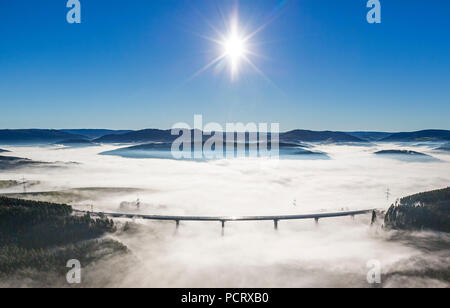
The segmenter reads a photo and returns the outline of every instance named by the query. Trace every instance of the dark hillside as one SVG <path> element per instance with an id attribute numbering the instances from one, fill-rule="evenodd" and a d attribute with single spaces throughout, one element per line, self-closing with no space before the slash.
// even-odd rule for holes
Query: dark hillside
<path id="1" fill-rule="evenodd" d="M 450 232 L 450 186 L 449 188 L 421 193 L 400 199 L 394 206 L 393 204 L 386 214 L 385 219 L 385 225 L 393 229 L 416 230 L 426 229 L 445 232 Z"/>
<path id="2" fill-rule="evenodd" d="M 0 277 L 4 274 L 9 274 L 26 269 L 61 272 L 66 272 L 66 262 L 71 259 L 77 259 L 86 264 L 94 260 L 93 256 L 96 255 L 96 251 L 110 247 L 109 251 L 126 251 L 125 247 L 119 243 L 110 240 L 106 241 L 97 241 L 100 237 L 116 230 L 113 221 L 105 218 L 93 219 L 88 215 L 84 216 L 72 216 L 72 208 L 67 205 L 30 201 L 0 197 Z"/>

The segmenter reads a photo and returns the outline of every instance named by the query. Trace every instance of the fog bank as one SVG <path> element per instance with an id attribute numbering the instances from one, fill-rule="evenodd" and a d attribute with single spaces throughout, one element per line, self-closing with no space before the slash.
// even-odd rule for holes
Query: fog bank
<path id="1" fill-rule="evenodd" d="M 18 156 L 46 162 L 74 162 L 78 164 L 61 164 L 60 168 L 46 167 L 8 171 L 0 173 L 0 180 L 20 180 L 23 176 L 29 181 L 40 181 L 27 190 L 36 192 L 82 188 L 114 188 L 115 193 L 98 190 L 72 203 L 75 208 L 84 209 L 92 203 L 97 211 L 117 211 L 121 202 L 141 199 L 141 214 L 194 215 L 287 215 L 346 209 L 353 210 L 376 208 L 385 209 L 398 198 L 414 193 L 450 186 L 450 155 L 443 153 L 435 153 L 430 147 L 422 146 L 413 149 L 435 156 L 440 161 L 422 162 L 399 161 L 374 155 L 374 151 L 406 147 L 392 144 L 370 146 L 326 145 L 316 146 L 315 150 L 327 152 L 331 160 L 281 160 L 276 163 L 259 159 L 242 159 L 200 162 L 148 159 L 130 159 L 96 154 L 117 148 L 113 146 L 99 146 L 83 148 L 38 147 L 1 147 L 11 151 L 2 155 Z M 369 287 L 366 278 L 368 260 L 381 261 L 385 287 L 449 286 L 447 282 L 419 274 L 425 269 L 434 271 L 447 270 L 450 260 L 448 235 L 427 232 L 410 234 L 383 231 L 380 225 L 370 228 L 370 216 L 361 216 L 353 220 L 347 217 L 320 221 L 318 228 L 313 221 L 280 222 L 279 231 L 274 231 L 272 222 L 228 223 L 223 238 L 219 223 L 183 222 L 176 234 L 174 223 L 135 221 L 134 232 L 120 233 L 113 236 L 129 247 L 131 252 L 129 257 L 115 258 L 92 265 L 85 270 L 87 286 L 170 287 Z M 21 192 L 22 187 L 11 187 L 6 191 L 12 193 Z M 392 192 L 391 199 L 386 199 L 387 187 Z M 441 247 L 428 247 L 436 242 L 441 243 Z M 139 191 L 121 190 L 117 188 L 133 188 Z M 118 219 L 119 225 L 126 222 Z"/>

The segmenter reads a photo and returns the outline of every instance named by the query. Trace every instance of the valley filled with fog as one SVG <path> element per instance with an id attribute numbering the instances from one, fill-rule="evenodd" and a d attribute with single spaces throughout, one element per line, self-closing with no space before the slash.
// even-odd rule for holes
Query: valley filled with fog
<path id="1" fill-rule="evenodd" d="M 26 181 L 25 185 L 13 185 L 1 188 L 0 193 L 38 200 L 67 203 L 76 209 L 100 212 L 130 212 L 139 214 L 193 216 L 283 215 L 369 209 L 387 210 L 396 199 L 416 193 L 450 186 L 450 153 L 436 150 L 436 144 L 421 144 L 370 143 L 364 144 L 314 144 L 310 150 L 327 154 L 320 157 L 304 155 L 301 159 L 283 158 L 279 160 L 243 158 L 197 162 L 167 159 L 141 159 L 99 154 L 118 149 L 116 145 L 97 145 L 85 147 L 41 146 L 1 146 L 6 152 L 1 156 L 14 156 L 47 163 L 0 171 L 0 181 Z M 119 225 L 130 224 L 126 232 L 122 230 L 110 236 L 129 247 L 130 253 L 126 256 L 112 257 L 90 265 L 84 271 L 87 286 L 136 287 L 369 287 L 366 278 L 369 260 L 378 260 L 382 266 L 384 287 L 449 286 L 445 279 L 423 275 L 424 271 L 447 272 L 450 262 L 448 233 L 387 231 L 382 228 L 383 220 L 370 227 L 370 214 L 353 218 L 322 219 L 317 227 L 313 220 L 280 222 L 279 231 L 274 231 L 273 222 L 228 222 L 222 238 L 220 224 L 213 222 L 183 222 L 177 232 L 174 222 L 163 222 L 117 219 Z M 413 151 L 427 155 L 428 159 L 418 159 L 413 155 L 375 155 L 382 151 Z M 139 209 L 132 206 L 139 199 Z M 386 193 L 389 188 L 389 200 Z"/>

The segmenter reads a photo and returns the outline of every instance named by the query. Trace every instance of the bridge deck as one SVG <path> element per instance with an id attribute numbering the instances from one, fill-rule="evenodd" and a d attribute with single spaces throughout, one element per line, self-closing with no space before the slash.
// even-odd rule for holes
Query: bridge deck
<path id="1" fill-rule="evenodd" d="M 221 222 L 244 221 L 274 221 L 295 220 L 314 219 L 316 220 L 326 218 L 340 217 L 361 215 L 370 213 L 374 211 L 374 209 L 366 210 L 340 212 L 296 215 L 274 216 L 217 216 L 213 217 L 201 216 L 170 216 L 148 215 L 131 214 L 113 213 L 90 212 L 86 211 L 74 211 L 75 213 L 88 214 L 88 213 L 95 216 L 100 216 L 102 215 L 113 218 L 121 218 L 153 220 L 164 221 L 173 221 L 177 222 L 184 221 L 204 221 Z"/>

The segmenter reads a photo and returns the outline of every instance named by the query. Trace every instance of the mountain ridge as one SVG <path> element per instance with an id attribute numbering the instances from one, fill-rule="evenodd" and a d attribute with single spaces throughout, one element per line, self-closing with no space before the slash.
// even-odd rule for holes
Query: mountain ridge
<path id="1" fill-rule="evenodd" d="M 48 129 L 21 129 L 17 130 L 0 130 L 0 142 L 4 142 L 8 143 L 11 142 L 15 143 L 17 142 L 21 143 L 46 142 L 55 142 L 59 140 L 70 139 L 82 139 L 84 136 L 69 133 L 58 130 Z"/>
<path id="2" fill-rule="evenodd" d="M 450 140 L 450 130 L 445 130 L 431 129 L 429 130 L 425 130 L 410 132 L 406 132 L 394 133 L 387 137 L 380 140 L 381 141 L 397 141 L 404 142 L 427 141 L 441 141 Z"/>
<path id="3" fill-rule="evenodd" d="M 59 131 L 82 136 L 89 138 L 87 139 L 94 139 L 99 138 L 106 135 L 115 134 L 122 134 L 131 132 L 134 130 L 121 130 L 101 129 L 63 129 Z"/>
<path id="4" fill-rule="evenodd" d="M 317 131 L 303 130 L 299 130 L 301 129 L 280 133 L 279 139 L 283 142 L 365 142 L 365 140 L 355 137 L 343 132 L 322 131 L 322 132 Z M 107 135 L 94 140 L 94 142 L 103 143 L 128 143 L 151 142 L 172 142 L 180 136 L 176 135 L 172 135 L 170 130 L 148 129 L 135 131 L 120 135 Z M 209 138 L 209 135 L 204 135 L 204 138 Z"/>
<path id="5" fill-rule="evenodd" d="M 23 143 L 45 143 L 52 144 L 66 140 L 77 140 L 86 139 L 93 142 L 109 144 L 116 143 L 137 143 L 160 142 L 172 142 L 179 136 L 173 136 L 170 129 L 156 129 L 133 130 L 86 129 L 64 129 L 60 130 L 50 129 L 6 129 L 0 130 L 0 144 Z M 280 142 L 293 142 L 297 143 L 306 142 L 354 143 L 375 142 L 405 142 L 428 141 L 450 141 L 450 130 L 439 130 L 435 129 L 410 132 L 393 133 L 383 132 L 366 132 L 362 131 L 354 132 L 328 131 L 318 131 L 299 129 L 289 131 L 280 133 Z M 204 134 L 203 138 L 209 139 L 210 135 Z"/>

